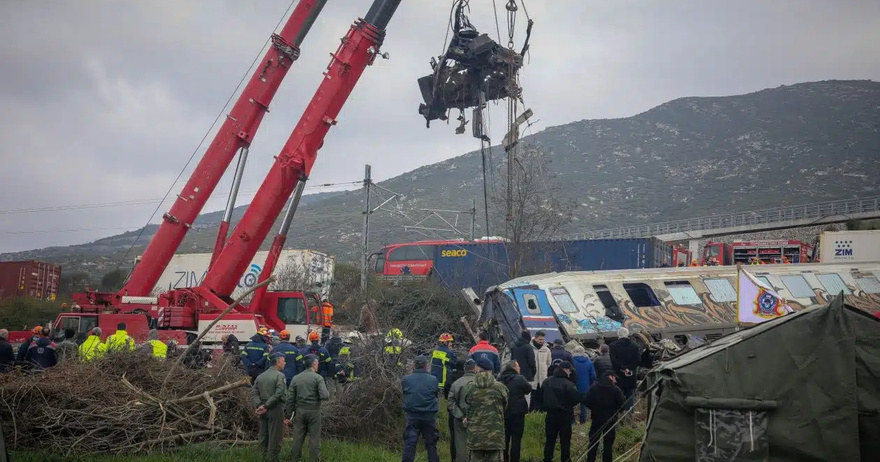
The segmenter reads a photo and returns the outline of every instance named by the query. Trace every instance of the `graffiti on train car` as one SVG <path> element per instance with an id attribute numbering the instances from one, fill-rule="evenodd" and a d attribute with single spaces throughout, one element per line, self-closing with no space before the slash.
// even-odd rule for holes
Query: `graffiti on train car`
<path id="1" fill-rule="evenodd" d="M 847 304 L 871 314 L 880 308 L 880 294 L 873 294 L 848 286 L 851 293 L 847 295 L 844 295 L 844 299 Z M 828 304 L 838 295 L 828 293 L 826 290 L 814 289 L 816 296 L 813 300 L 817 304 Z"/>
<path id="2" fill-rule="evenodd" d="M 673 327 L 683 327 L 736 322 L 736 302 L 717 302 L 713 300 L 711 294 L 707 292 L 698 293 L 702 305 L 677 305 L 668 297 L 659 297 L 661 290 L 657 293 L 662 305 L 658 307 L 638 307 L 629 299 L 622 300 L 622 308 L 627 317 L 623 324 L 631 330 L 648 329 L 663 329 Z"/>

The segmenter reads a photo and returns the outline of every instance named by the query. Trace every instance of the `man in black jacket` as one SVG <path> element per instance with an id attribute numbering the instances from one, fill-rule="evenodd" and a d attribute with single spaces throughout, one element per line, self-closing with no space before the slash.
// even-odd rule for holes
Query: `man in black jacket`
<path id="1" fill-rule="evenodd" d="M 8 341 L 8 330 L 4 329 L 0 329 L 0 373 L 6 372 L 11 369 L 15 359 L 15 355 L 12 346 Z"/>
<path id="2" fill-rule="evenodd" d="M 592 422 L 589 432 L 589 449 L 587 462 L 595 462 L 598 450 L 598 442 L 601 436 L 603 444 L 603 462 L 612 462 L 612 453 L 616 432 L 616 416 L 626 402 L 623 393 L 614 383 L 611 374 L 606 371 L 595 384 L 593 384 L 584 397 L 582 403 L 590 409 Z"/>
<path id="3" fill-rule="evenodd" d="M 529 332 L 525 330 L 521 334 L 521 338 L 511 350 L 511 359 L 518 362 L 520 370 L 520 374 L 529 382 L 533 382 L 536 370 L 536 366 L 535 351 L 531 344 L 531 336 Z"/>
<path id="4" fill-rule="evenodd" d="M 570 451 L 574 413 L 574 408 L 581 400 L 576 386 L 569 378 L 572 368 L 572 364 L 564 360 L 555 370 L 553 376 L 545 380 L 542 386 L 543 392 L 543 404 L 547 413 L 545 419 L 545 433 L 544 462 L 552 462 L 557 438 L 559 437 L 561 457 L 561 462 L 570 462 Z"/>
<path id="5" fill-rule="evenodd" d="M 609 346 L 610 356 L 615 372 L 617 379 L 617 385 L 623 392 L 627 400 L 627 409 L 631 409 L 634 404 L 633 396 L 637 386 L 638 369 L 641 361 L 641 354 L 637 345 L 629 337 L 629 332 L 627 328 L 623 327 L 618 330 L 618 339 Z"/>
<path id="6" fill-rule="evenodd" d="M 609 353 L 609 347 L 606 343 L 599 346 L 599 355 L 593 362 L 597 377 L 602 377 L 606 373 L 614 376 L 614 368 Z"/>
<path id="7" fill-rule="evenodd" d="M 520 462 L 521 444 L 524 432 L 525 416 L 528 412 L 528 404 L 526 398 L 532 391 L 531 385 L 521 373 L 521 367 L 515 359 L 507 362 L 498 378 L 499 382 L 503 383 L 508 389 L 508 404 L 504 412 L 505 424 L 505 449 L 503 453 L 505 462 Z M 526 346 L 530 347 L 526 342 Z"/>

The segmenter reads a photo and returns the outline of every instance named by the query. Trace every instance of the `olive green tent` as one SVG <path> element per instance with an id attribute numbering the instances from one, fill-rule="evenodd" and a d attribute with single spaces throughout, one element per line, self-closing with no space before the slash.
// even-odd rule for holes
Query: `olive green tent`
<path id="1" fill-rule="evenodd" d="M 880 461 L 880 320 L 858 309 L 844 304 L 841 296 L 827 306 L 810 308 L 727 336 L 666 363 L 649 372 L 643 385 L 648 391 L 648 417 L 647 430 L 639 461 L 644 462 L 696 461 L 701 462 L 732 461 Z"/>

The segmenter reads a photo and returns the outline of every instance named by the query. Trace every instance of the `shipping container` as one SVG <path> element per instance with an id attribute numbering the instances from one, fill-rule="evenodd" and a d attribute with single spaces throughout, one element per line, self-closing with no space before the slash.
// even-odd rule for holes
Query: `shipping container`
<path id="1" fill-rule="evenodd" d="M 880 230 L 865 230 L 863 231 L 850 231 L 822 232 L 819 238 L 819 255 L 821 263 L 876 262 L 880 261 Z"/>
<path id="2" fill-rule="evenodd" d="M 28 261 L 18 261 L 0 262 L 0 298 L 29 297 L 44 300 L 55 300 L 57 296 L 61 272 L 61 266 L 54 264 L 30 260 Z"/>
<path id="3" fill-rule="evenodd" d="M 274 273 L 277 281 L 269 286 L 269 290 L 300 290 L 318 293 L 321 297 L 328 296 L 335 268 L 335 257 L 328 254 L 312 250 L 283 250 L 280 255 Z M 205 277 L 211 260 L 211 253 L 175 254 L 152 290 L 152 294 L 157 295 L 172 289 L 189 288 L 201 284 Z M 255 285 L 268 255 L 268 251 L 260 251 L 255 255 L 247 269 L 241 276 L 237 286 L 231 296 L 235 298 Z"/>
<path id="4" fill-rule="evenodd" d="M 516 251 L 511 243 L 492 243 L 488 244 L 470 243 L 441 245 L 436 247 L 431 278 L 452 289 L 471 287 L 479 294 L 489 287 L 509 280 L 511 264 L 519 267 L 518 275 L 523 276 L 553 272 L 632 269 L 661 267 L 664 263 L 671 266 L 672 256 L 672 245 L 654 238 L 637 238 L 633 239 L 611 239 L 522 243 L 523 251 Z M 518 262 L 511 261 L 514 255 L 519 255 Z"/>

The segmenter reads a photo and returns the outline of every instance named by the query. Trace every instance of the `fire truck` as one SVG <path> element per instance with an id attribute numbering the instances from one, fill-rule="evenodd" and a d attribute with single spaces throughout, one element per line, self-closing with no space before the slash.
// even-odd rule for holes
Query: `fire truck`
<path id="1" fill-rule="evenodd" d="M 759 240 L 755 241 L 734 242 L 729 244 L 717 242 L 709 242 L 704 246 L 700 265 L 708 265 L 763 264 L 786 263 L 804 263 L 812 261 L 812 245 L 796 240 Z"/>
<path id="2" fill-rule="evenodd" d="M 233 303 L 232 294 L 239 280 L 283 211 L 284 217 L 259 276 L 258 283 L 266 281 L 273 273 L 305 185 L 326 135 L 363 72 L 379 56 L 388 58 L 379 52 L 387 26 L 401 0 L 375 0 L 365 16 L 354 23 L 331 58 L 322 81 L 240 221 L 230 234 L 230 222 L 250 145 L 271 102 L 285 75 L 300 55 L 300 47 L 327 0 L 301 0 L 279 33 L 271 35 L 271 45 L 169 211 L 163 215 L 161 224 L 122 288 L 117 292 L 86 291 L 74 294 L 72 312 L 61 314 L 54 325 L 60 331 L 66 328 L 83 333 L 96 326 L 102 327 L 105 336 L 112 334 L 118 322 L 125 322 L 128 332 L 139 341 L 144 340 L 150 328 L 158 329 L 162 338 L 186 342 L 187 333 L 201 332 Z M 237 162 L 233 182 L 208 270 L 201 284 L 192 287 L 173 289 L 154 297 L 151 292 L 197 217 L 237 154 Z M 321 326 L 312 309 L 319 303 L 315 296 L 299 291 L 270 291 L 264 286 L 255 291 L 251 299 L 228 314 L 210 330 L 204 339 L 205 343 L 218 342 L 223 334 L 234 334 L 242 340 L 251 336 L 262 326 L 302 335 Z"/>

